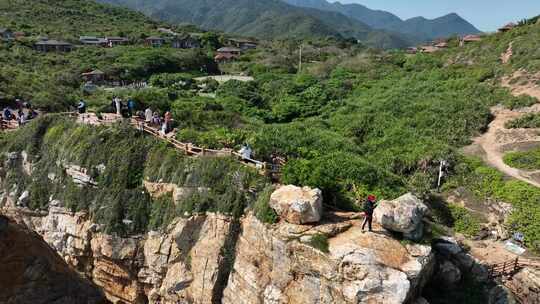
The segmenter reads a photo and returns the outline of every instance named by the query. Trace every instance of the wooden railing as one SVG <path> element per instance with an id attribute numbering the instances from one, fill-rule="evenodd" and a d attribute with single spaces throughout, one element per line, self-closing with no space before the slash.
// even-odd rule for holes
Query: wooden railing
<path id="1" fill-rule="evenodd" d="M 512 276 L 518 272 L 525 267 L 540 268 L 540 260 L 536 259 L 526 259 L 517 257 L 517 258 L 500 263 L 496 264 L 489 265 L 488 268 L 489 273 L 489 277 L 493 279 L 494 278 L 506 276 Z"/>
<path id="2" fill-rule="evenodd" d="M 243 164 L 256 169 L 262 174 L 270 177 L 277 178 L 281 172 L 282 164 L 273 164 L 243 157 L 241 154 L 231 149 L 224 149 L 218 150 L 201 147 L 198 147 L 190 143 L 181 142 L 174 138 L 163 134 L 156 128 L 150 126 L 143 121 L 138 119 L 130 119 L 130 124 L 137 129 L 169 143 L 177 149 L 189 156 L 209 156 L 224 157 L 228 156 L 236 158 Z"/>
<path id="3" fill-rule="evenodd" d="M 500 263 L 496 264 L 493 264 L 488 267 L 490 279 L 502 278 L 502 284 L 511 291 L 515 298 L 518 303 L 523 304 L 528 303 L 526 298 L 524 298 L 522 289 L 520 291 L 520 286 L 516 286 L 511 278 L 521 270 L 525 267 L 530 267 L 540 269 L 540 259 L 526 259 L 517 257 L 517 258 Z"/>

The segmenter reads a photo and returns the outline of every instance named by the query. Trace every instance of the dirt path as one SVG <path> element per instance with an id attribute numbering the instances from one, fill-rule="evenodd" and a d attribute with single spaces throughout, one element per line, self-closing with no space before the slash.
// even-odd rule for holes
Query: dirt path
<path id="1" fill-rule="evenodd" d="M 505 164 L 503 160 L 504 154 L 509 148 L 530 143 L 540 143 L 540 137 L 536 129 L 505 129 L 505 123 L 511 120 L 519 117 L 527 113 L 540 112 L 540 103 L 532 107 L 520 110 L 520 111 L 504 109 L 500 107 L 494 107 L 492 111 L 495 118 L 489 126 L 488 131 L 481 136 L 475 139 L 474 143 L 482 148 L 485 153 L 485 160 L 486 162 L 507 175 L 540 188 L 540 182 L 533 177 L 539 172 L 533 171 L 527 171 L 513 168 Z"/>
<path id="2" fill-rule="evenodd" d="M 517 110 L 509 110 L 499 106 L 492 108 L 492 112 L 495 118 L 490 124 L 487 132 L 474 140 L 474 145 L 481 148 L 485 154 L 484 157 L 486 162 L 500 171 L 509 176 L 528 183 L 540 188 L 540 170 L 536 171 L 529 171 L 513 168 L 505 164 L 503 160 L 504 154 L 509 151 L 514 151 L 529 147 L 540 146 L 540 133 L 538 129 L 505 129 L 505 123 L 528 113 L 540 113 L 540 103 L 533 106 Z M 502 82 L 502 86 L 510 89 L 512 94 L 516 96 L 527 95 L 540 99 L 540 87 L 537 85 L 540 74 L 532 75 L 522 71 L 518 71 L 509 77 L 503 78 Z"/>

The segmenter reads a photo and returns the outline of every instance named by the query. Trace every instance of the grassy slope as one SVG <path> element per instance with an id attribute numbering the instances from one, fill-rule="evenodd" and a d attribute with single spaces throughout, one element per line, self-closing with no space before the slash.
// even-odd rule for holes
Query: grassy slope
<path id="1" fill-rule="evenodd" d="M 0 24 L 16 31 L 22 31 L 35 36 L 47 36 L 51 38 L 72 40 L 77 39 L 81 35 L 89 35 L 126 36 L 130 38 L 139 38 L 141 33 L 154 34 L 157 23 L 139 13 L 111 6 L 98 4 L 92 1 L 72 0 L 0 0 Z"/>

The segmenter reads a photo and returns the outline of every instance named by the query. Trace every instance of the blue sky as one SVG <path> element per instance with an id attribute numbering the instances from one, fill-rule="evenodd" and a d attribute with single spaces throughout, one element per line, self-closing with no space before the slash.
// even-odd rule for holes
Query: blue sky
<path id="1" fill-rule="evenodd" d="M 517 21 L 529 17 L 540 15 L 540 0 L 329 0 L 330 3 L 336 1 L 344 3 L 360 3 L 372 9 L 379 9 L 388 11 L 398 16 L 403 19 L 419 16 L 423 16 L 430 19 L 454 12 L 466 19 L 482 31 L 494 31 L 500 26 L 512 21 Z"/>

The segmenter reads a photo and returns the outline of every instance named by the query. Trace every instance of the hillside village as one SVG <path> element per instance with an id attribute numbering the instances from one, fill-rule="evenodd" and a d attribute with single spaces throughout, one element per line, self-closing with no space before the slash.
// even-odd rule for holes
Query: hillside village
<path id="1" fill-rule="evenodd" d="M 357 40 L 331 37 L 303 39 L 257 39 L 158 21 L 127 9 L 76 0 L 68 0 L 52 5 L 46 1 L 21 1 L 16 8 L 0 0 L 0 12 L 7 9 L 13 14 L 0 14 L 0 266 L 0 302 L 28 303 L 32 301 L 72 303 L 424 303 L 535 303 L 540 301 L 539 271 L 540 155 L 538 144 L 540 84 L 539 17 L 503 25 L 496 33 L 456 35 L 408 48 L 385 50 L 370 48 Z M 49 21 L 31 23 L 31 17 Z"/>

